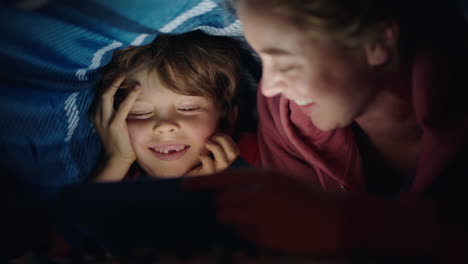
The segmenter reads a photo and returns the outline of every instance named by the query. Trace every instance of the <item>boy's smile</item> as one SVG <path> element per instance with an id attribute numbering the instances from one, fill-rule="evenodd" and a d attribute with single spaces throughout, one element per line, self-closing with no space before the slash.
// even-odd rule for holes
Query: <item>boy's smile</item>
<path id="1" fill-rule="evenodd" d="M 158 158 L 165 161 L 173 161 L 177 160 L 183 156 L 188 150 L 190 147 L 190 145 L 180 144 L 160 144 L 153 147 L 149 148 L 157 158 Z"/>

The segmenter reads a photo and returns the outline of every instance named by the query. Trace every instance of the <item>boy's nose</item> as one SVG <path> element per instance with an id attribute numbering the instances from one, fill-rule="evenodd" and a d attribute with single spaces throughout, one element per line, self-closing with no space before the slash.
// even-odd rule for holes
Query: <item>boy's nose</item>
<path id="1" fill-rule="evenodd" d="M 164 122 L 159 122 L 155 125 L 154 129 L 156 133 L 160 134 L 173 133 L 177 131 L 178 127 L 177 125 L 171 122 L 163 121 Z"/>

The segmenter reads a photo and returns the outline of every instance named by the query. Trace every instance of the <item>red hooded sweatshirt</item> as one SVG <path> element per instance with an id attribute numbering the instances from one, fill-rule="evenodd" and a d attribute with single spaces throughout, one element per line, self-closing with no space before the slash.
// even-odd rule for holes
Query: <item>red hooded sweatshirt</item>
<path id="1" fill-rule="evenodd" d="M 468 71 L 466 46 L 458 42 L 453 49 L 429 48 L 420 49 L 413 58 L 411 66 L 413 103 L 417 121 L 423 132 L 420 145 L 420 153 L 415 174 L 407 191 L 408 194 L 416 194 L 428 191 L 439 177 L 447 177 L 456 182 L 461 176 L 445 176 L 461 168 L 465 171 L 460 172 L 464 178 L 468 177 L 468 166 L 459 166 L 464 161 L 468 162 L 464 157 L 468 139 L 468 90 L 467 79 Z M 351 126 L 326 132 L 319 130 L 294 102 L 280 96 L 269 98 L 264 97 L 258 88 L 259 133 L 258 140 L 261 163 L 263 167 L 276 168 L 308 184 L 330 191 L 346 190 L 353 193 L 362 193 L 366 191 L 363 163 L 357 144 L 356 138 Z"/>

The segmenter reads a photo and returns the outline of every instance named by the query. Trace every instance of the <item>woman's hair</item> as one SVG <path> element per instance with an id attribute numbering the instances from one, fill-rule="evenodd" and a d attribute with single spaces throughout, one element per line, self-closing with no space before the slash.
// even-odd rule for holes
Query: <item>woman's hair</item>
<path id="1" fill-rule="evenodd" d="M 232 2 L 248 1 L 255 2 L 263 7 L 268 5 L 271 10 L 278 14 L 288 16 L 300 28 L 313 34 L 323 34 L 344 44 L 352 46 L 364 38 L 371 38 L 382 27 L 381 22 L 391 18 L 396 15 L 398 9 L 396 3 L 400 0 L 356 0 L 352 1 L 346 0 L 241 0 Z"/>
<path id="2" fill-rule="evenodd" d="M 120 74 L 131 74 L 141 70 L 146 70 L 150 73 L 156 73 L 162 84 L 173 92 L 185 95 L 198 96 L 203 96 L 211 98 L 221 114 L 221 129 L 227 129 L 227 119 L 233 112 L 238 102 L 237 92 L 240 79 L 240 57 L 239 44 L 236 40 L 226 37 L 209 36 L 199 31 L 195 31 L 177 35 L 160 35 L 151 43 L 145 46 L 131 47 L 115 52 L 111 62 L 106 68 L 103 79 L 103 87 L 107 86 Z M 126 95 L 129 89 L 120 89 L 116 95 L 116 104 L 119 104 Z M 126 85 L 125 81 L 122 86 Z"/>
<path id="3" fill-rule="evenodd" d="M 463 17 L 458 5 L 458 1 L 454 0 L 354 0 L 236 0 L 230 0 L 231 4 L 236 5 L 240 2 L 254 2 L 256 8 L 267 8 L 280 15 L 287 16 L 301 29 L 312 34 L 321 34 L 338 42 L 336 43 L 349 47 L 353 47 L 367 40 L 374 40 L 380 38 L 384 27 L 389 22 L 399 22 L 403 42 L 400 46 L 412 45 L 415 39 L 426 38 L 434 38 L 437 34 L 446 32 L 449 20 L 454 21 Z"/>

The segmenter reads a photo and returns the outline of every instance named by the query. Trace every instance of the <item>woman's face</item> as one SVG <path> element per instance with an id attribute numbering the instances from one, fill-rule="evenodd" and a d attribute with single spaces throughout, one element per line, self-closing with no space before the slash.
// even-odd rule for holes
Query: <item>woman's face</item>
<path id="1" fill-rule="evenodd" d="M 300 105 L 304 113 L 308 115 L 316 127 L 322 130 L 330 130 L 343 127 L 348 125 L 361 114 L 375 95 L 375 77 L 364 48 L 346 49 L 323 37 L 314 38 L 301 31 L 288 18 L 250 4 L 246 1 L 241 1 L 238 7 L 238 15 L 243 25 L 245 37 L 255 51 L 260 55 L 263 65 L 263 71 L 261 87 L 263 95 L 269 97 L 281 95 Z"/>

